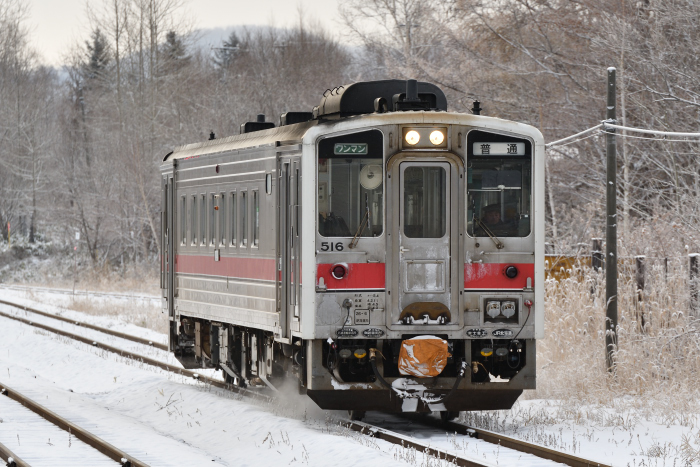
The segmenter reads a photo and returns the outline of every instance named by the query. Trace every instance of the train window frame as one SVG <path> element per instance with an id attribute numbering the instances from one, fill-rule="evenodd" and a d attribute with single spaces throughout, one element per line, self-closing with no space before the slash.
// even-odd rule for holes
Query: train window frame
<path id="1" fill-rule="evenodd" d="M 208 220 L 207 224 L 208 226 L 208 232 L 209 246 L 216 246 L 216 194 L 210 191 L 208 199 Z"/>
<path id="2" fill-rule="evenodd" d="M 259 227 L 260 215 L 259 211 L 260 207 L 260 194 L 258 189 L 251 190 L 252 196 L 252 207 L 251 225 L 252 231 L 251 248 L 259 249 L 259 237 L 260 231 Z"/>
<path id="3" fill-rule="evenodd" d="M 190 228 L 191 230 L 190 235 L 191 243 L 190 241 L 191 246 L 197 246 L 197 194 L 191 195 L 190 216 Z"/>
<path id="4" fill-rule="evenodd" d="M 465 232 L 467 237 L 472 239 L 483 238 L 488 238 L 488 234 L 480 235 L 475 229 L 470 214 L 471 207 L 469 201 L 471 192 L 484 190 L 471 188 L 471 173 L 473 161 L 500 160 L 513 163 L 518 159 L 529 162 L 528 166 L 529 174 L 528 180 L 521 174 L 520 184 L 527 183 L 528 197 L 527 195 L 528 213 L 520 212 L 520 219 L 527 217 L 529 222 L 512 228 L 514 233 L 524 225 L 528 225 L 528 233 L 524 235 L 516 235 L 493 231 L 493 235 L 498 238 L 511 239 L 528 239 L 534 234 L 534 179 L 535 175 L 534 142 L 529 136 L 500 133 L 492 129 L 472 129 L 465 134 L 466 158 L 465 174 L 466 178 L 464 198 L 465 220 Z M 482 141 L 501 143 L 525 143 L 525 150 L 523 155 L 473 155 L 473 143 Z M 499 201 L 496 205 L 500 206 L 502 217 L 507 205 Z M 519 199 L 521 203 L 525 198 L 522 193 Z M 480 206 L 480 210 L 486 209 L 490 206 Z M 524 190 L 524 186 L 519 189 Z"/>
<path id="5" fill-rule="evenodd" d="M 229 234 L 230 242 L 230 246 L 234 248 L 238 248 L 237 241 L 237 231 L 238 221 L 237 216 L 238 210 L 237 201 L 237 193 L 235 190 L 230 192 L 230 197 L 229 201 L 230 205 L 230 210 L 229 214 L 230 218 L 229 223 L 230 230 Z"/>
<path id="6" fill-rule="evenodd" d="M 248 219 L 247 212 L 248 211 L 247 207 L 248 201 L 247 190 L 241 190 L 240 193 L 240 210 L 239 214 L 241 217 L 240 223 L 241 227 L 241 231 L 240 248 L 248 248 L 248 233 L 247 231 L 248 227 L 247 223 Z"/>
<path id="7" fill-rule="evenodd" d="M 180 198 L 180 208 L 179 212 L 180 222 L 179 221 L 180 232 L 181 246 L 185 246 L 187 243 L 187 196 L 183 194 Z"/>
<path id="8" fill-rule="evenodd" d="M 380 128 L 375 127 L 366 129 L 336 133 L 321 136 L 316 142 L 315 166 L 316 172 L 316 207 L 317 217 L 315 230 L 320 237 L 331 239 L 336 238 L 340 239 L 353 237 L 362 220 L 362 215 L 357 221 L 357 225 L 353 222 L 350 227 L 340 215 L 336 224 L 342 229 L 344 224 L 349 231 L 348 235 L 325 235 L 322 231 L 321 217 L 323 212 L 333 215 L 335 211 L 330 209 L 331 195 L 336 195 L 333 184 L 332 175 L 333 169 L 328 161 L 341 158 L 335 151 L 335 146 L 340 143 L 346 146 L 360 143 L 366 146 L 364 153 L 353 154 L 358 162 L 362 159 L 373 161 L 365 163 L 363 167 L 358 168 L 358 174 L 365 167 L 372 165 L 381 166 L 382 174 L 381 192 L 376 193 L 377 201 L 370 204 L 377 205 L 377 215 L 373 218 L 372 225 L 377 225 L 374 219 L 381 219 L 381 231 L 377 233 L 366 235 L 367 229 L 363 229 L 359 238 L 369 239 L 374 238 L 383 238 L 386 232 L 387 191 L 386 184 L 387 177 L 386 164 L 386 136 Z M 325 186 L 325 196 L 329 207 L 326 211 L 322 211 L 321 201 L 323 197 L 321 193 L 322 186 Z M 361 194 L 363 189 L 367 192 L 373 191 L 377 188 L 368 189 L 363 187 L 358 178 L 358 197 L 362 198 Z M 328 174 L 326 182 L 321 180 L 323 173 Z M 364 206 L 365 201 L 359 198 L 358 205 Z M 376 152 L 380 152 L 379 157 L 369 157 Z M 331 146 L 333 154 L 330 154 Z"/>
<path id="9" fill-rule="evenodd" d="M 206 218 L 207 213 L 206 204 L 206 193 L 200 193 L 199 214 L 199 232 L 200 246 L 207 246 L 207 236 L 206 225 L 207 227 Z"/>
<path id="10" fill-rule="evenodd" d="M 227 241 L 226 228 L 227 225 L 226 220 L 226 212 L 227 214 L 226 205 L 226 195 L 224 191 L 223 191 L 218 194 L 219 206 L 218 204 L 219 209 L 217 211 L 218 228 L 219 240 L 218 245 L 222 247 L 226 246 Z"/>

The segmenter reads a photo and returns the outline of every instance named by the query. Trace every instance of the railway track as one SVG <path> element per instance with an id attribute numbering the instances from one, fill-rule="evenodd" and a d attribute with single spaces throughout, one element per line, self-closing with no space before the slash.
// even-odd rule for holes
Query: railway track
<path id="1" fill-rule="evenodd" d="M 427 417 L 409 415 L 405 417 L 415 423 L 444 431 L 482 440 L 502 447 L 574 467 L 610 467 L 607 465 L 496 433 L 453 422 L 445 422 Z M 67 337 L 110 352 L 178 374 L 190 377 L 212 386 L 236 392 L 245 396 L 272 401 L 273 397 L 254 391 L 247 390 L 175 365 L 129 351 L 83 336 L 20 316 L 0 311 L 0 316 L 18 321 L 62 336 Z M 484 463 L 477 459 L 464 457 L 421 442 L 409 436 L 367 423 L 352 421 L 345 421 L 340 423 L 347 428 L 365 435 L 407 448 L 411 448 L 436 458 L 445 460 L 459 466 L 473 467 L 492 466 L 489 462 Z M 35 308 L 0 299 L 0 304 L 14 307 L 24 311 L 71 324 L 142 344 L 167 349 L 166 346 L 108 329 L 54 315 Z M 0 454 L 4 451 L 0 445 Z"/>
<path id="2" fill-rule="evenodd" d="M 102 456 L 91 455 L 92 459 L 85 459 L 85 450 L 78 454 L 81 458 L 73 458 L 70 463 L 63 465 L 77 465 L 77 462 L 89 461 L 91 465 L 97 465 L 98 458 L 103 456 L 115 462 L 124 467 L 149 467 L 146 463 L 142 462 L 99 437 L 38 403 L 26 396 L 14 390 L 0 381 L 0 394 L 20 404 L 49 423 L 63 430 L 100 453 Z M 9 466 L 23 467 L 31 465 L 15 454 L 4 445 L 0 444 L 0 456 Z M 53 465 L 61 465 L 60 460 L 56 460 Z M 102 463 L 102 465 L 115 465 L 111 463 Z"/>
<path id="3" fill-rule="evenodd" d="M 118 298 L 123 299 L 160 302 L 161 298 L 158 296 L 143 294 L 131 294 L 95 291 L 66 289 L 58 288 L 51 288 L 31 286 L 9 285 L 2 284 L 0 288 L 8 290 L 52 293 L 65 295 L 92 297 L 101 297 Z"/>

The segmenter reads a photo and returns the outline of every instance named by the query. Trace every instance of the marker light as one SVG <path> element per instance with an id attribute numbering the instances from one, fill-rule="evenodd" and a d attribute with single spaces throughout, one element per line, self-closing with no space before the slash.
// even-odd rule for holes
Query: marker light
<path id="1" fill-rule="evenodd" d="M 413 130 L 406 132 L 405 138 L 406 142 L 410 145 L 416 145 L 420 140 L 420 135 L 417 131 Z"/>
<path id="2" fill-rule="evenodd" d="M 331 272 L 332 275 L 335 279 L 339 280 L 345 277 L 347 270 L 345 266 L 341 264 L 337 264 L 332 267 Z"/>
<path id="3" fill-rule="evenodd" d="M 504 301 L 501 306 L 501 312 L 506 318 L 510 318 L 515 315 L 516 310 L 516 306 L 514 301 Z"/>
<path id="4" fill-rule="evenodd" d="M 436 130 L 432 132 L 431 131 L 429 139 L 433 145 L 441 145 L 444 140 L 444 134 L 440 131 Z"/>

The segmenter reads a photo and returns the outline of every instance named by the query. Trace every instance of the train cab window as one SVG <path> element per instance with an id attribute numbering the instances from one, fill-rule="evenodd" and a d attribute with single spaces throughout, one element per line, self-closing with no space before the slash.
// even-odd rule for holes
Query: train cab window
<path id="1" fill-rule="evenodd" d="M 226 243 L 225 225 L 226 226 L 225 220 L 226 212 L 225 206 L 226 198 L 225 193 L 220 193 L 218 197 L 218 206 L 219 208 L 217 212 L 218 221 L 219 229 L 219 245 L 223 247 Z"/>
<path id="2" fill-rule="evenodd" d="M 180 202 L 179 214 L 180 220 L 180 230 L 181 244 L 185 245 L 187 241 L 187 211 L 186 196 L 182 196 Z"/>
<path id="3" fill-rule="evenodd" d="M 190 224 L 191 232 L 190 231 L 191 238 L 191 244 L 196 246 L 197 242 L 197 212 L 196 214 L 197 198 L 195 194 L 191 198 L 190 212 L 190 216 L 191 226 Z"/>
<path id="4" fill-rule="evenodd" d="M 468 136 L 467 143 L 468 152 L 467 175 L 467 234 L 473 237 L 491 236 L 500 237 L 527 237 L 531 231 L 531 203 L 532 153 L 531 144 L 528 140 L 476 131 L 471 131 Z"/>
<path id="5" fill-rule="evenodd" d="M 206 228 L 206 213 L 207 215 L 206 206 L 206 194 L 201 194 L 200 198 L 199 213 L 200 217 L 199 234 L 201 245 L 206 245 L 206 235 L 207 237 Z"/>
<path id="6" fill-rule="evenodd" d="M 252 192 L 253 198 L 253 230 L 252 247 L 258 247 L 259 243 L 259 192 L 256 190 Z"/>
<path id="7" fill-rule="evenodd" d="M 241 247 L 247 247 L 248 242 L 247 227 L 247 211 L 248 213 L 247 204 L 247 192 L 243 191 L 241 194 L 241 205 L 240 209 L 241 213 Z"/>
<path id="8" fill-rule="evenodd" d="M 231 246 L 237 246 L 236 240 L 237 230 L 237 205 L 236 192 L 230 193 L 229 216 L 230 232 Z"/>
<path id="9" fill-rule="evenodd" d="M 384 191 L 383 136 L 380 130 L 371 130 L 362 132 L 321 139 L 318 145 L 318 178 L 317 197 L 319 217 L 318 224 L 319 234 L 325 237 L 374 237 L 382 235 L 384 218 Z"/>
<path id="10" fill-rule="evenodd" d="M 404 200 L 403 225 L 405 237 L 414 238 L 442 238 L 446 232 L 446 205 L 447 189 L 446 170 L 441 167 L 407 167 L 404 173 L 403 194 Z"/>

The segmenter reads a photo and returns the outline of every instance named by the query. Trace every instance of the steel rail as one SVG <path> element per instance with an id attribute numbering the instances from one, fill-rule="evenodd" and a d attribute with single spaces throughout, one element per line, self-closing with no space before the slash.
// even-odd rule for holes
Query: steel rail
<path id="1" fill-rule="evenodd" d="M 31 467 L 30 465 L 23 461 L 15 454 L 8 448 L 0 442 L 0 458 L 6 463 L 7 467 Z"/>
<path id="2" fill-rule="evenodd" d="M 176 374 L 187 376 L 213 386 L 248 396 L 271 400 L 271 398 L 266 395 L 244 389 L 236 386 L 180 367 L 145 356 L 118 348 L 92 339 L 59 329 L 21 317 L 13 315 L 0 311 L 0 316 L 14 320 L 63 336 L 121 356 L 127 358 L 154 366 Z"/>
<path id="3" fill-rule="evenodd" d="M 120 463 L 123 467 L 150 467 L 145 463 L 140 461 L 104 440 L 82 428 L 63 417 L 0 382 L 0 393 L 19 403 L 48 421 L 71 434 L 83 442 L 109 458 Z"/>
<path id="4" fill-rule="evenodd" d="M 164 344 L 154 342 L 147 339 L 141 338 L 88 323 L 74 320 L 60 316 L 17 303 L 2 299 L 0 299 L 0 304 L 2 304 L 14 307 L 57 320 L 65 322 L 78 326 L 94 330 L 117 337 L 168 351 L 168 346 Z"/>
<path id="5" fill-rule="evenodd" d="M 378 427 L 361 422 L 354 421 L 348 422 L 341 422 L 341 425 L 367 436 L 383 440 L 392 444 L 414 449 L 418 451 L 461 467 L 488 467 L 492 464 L 483 464 L 427 445 L 403 436 L 400 434 Z"/>
<path id="6" fill-rule="evenodd" d="M 527 442 L 491 431 L 485 430 L 454 422 L 445 422 L 440 420 L 423 417 L 408 416 L 412 421 L 448 431 L 464 435 L 532 455 L 564 464 L 573 467 L 611 467 L 610 465 L 601 463 L 566 453 L 558 451 L 539 445 Z"/>

